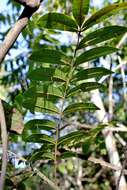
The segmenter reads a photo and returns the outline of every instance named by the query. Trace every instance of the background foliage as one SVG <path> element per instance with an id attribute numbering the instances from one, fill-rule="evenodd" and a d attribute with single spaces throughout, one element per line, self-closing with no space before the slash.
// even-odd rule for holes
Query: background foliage
<path id="1" fill-rule="evenodd" d="M 1 68 L 2 72 L 1 83 L 7 94 L 2 94 L 11 106 L 5 105 L 9 135 L 9 160 L 6 184 L 6 189 L 10 189 L 15 188 L 20 189 L 46 189 L 50 187 L 33 173 L 32 168 L 37 167 L 50 179 L 60 186 L 61 189 L 100 189 L 104 190 L 109 189 L 114 189 L 115 183 L 112 171 L 90 162 L 87 160 L 90 155 L 101 158 L 108 162 L 108 157 L 103 136 L 101 132 L 105 127 L 109 126 L 113 128 L 122 125 L 126 126 L 126 66 L 114 73 L 112 71 L 120 63 L 126 59 L 126 48 L 123 43 L 119 51 L 116 47 L 126 31 L 126 10 L 127 4 L 123 1 L 119 1 L 120 4 L 109 5 L 110 1 L 104 1 L 102 5 L 107 7 L 98 11 L 101 7 L 95 7 L 93 3 L 88 0 L 78 2 L 77 0 L 69 1 L 49 1 L 44 1 L 41 8 L 32 18 L 29 24 L 13 47 Z M 8 1 L 8 5 L 11 10 L 11 15 L 6 12 L 0 14 L 0 25 L 2 29 L 0 35 L 0 40 L 3 40 L 9 28 L 16 20 L 21 11 L 21 7 L 13 1 Z M 98 105 L 93 104 L 91 98 L 92 94 L 96 88 L 100 90 L 104 105 L 110 122 L 105 125 L 97 119 L 95 111 L 99 109 Z M 123 157 L 122 146 L 116 137 L 118 150 L 121 158 Z M 118 133 L 117 131 L 113 134 L 125 140 L 126 138 L 126 133 Z M 110 95 L 109 79 L 113 78 L 113 90 Z M 28 162 L 21 161 L 16 155 L 23 156 Z M 109 77 L 102 83 L 101 81 L 103 77 L 109 75 Z M 110 111 L 110 107 L 112 103 L 113 114 Z M 109 99 L 111 94 L 113 98 Z M 16 152 L 15 156 L 12 152 Z"/>

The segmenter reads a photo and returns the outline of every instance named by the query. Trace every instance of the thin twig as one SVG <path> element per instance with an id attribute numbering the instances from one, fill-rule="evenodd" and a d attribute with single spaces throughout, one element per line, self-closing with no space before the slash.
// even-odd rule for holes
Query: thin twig
<path id="1" fill-rule="evenodd" d="M 39 171 L 37 167 L 32 167 L 32 169 L 34 172 L 35 174 L 36 172 L 36 176 L 37 175 L 42 179 L 48 184 L 55 190 L 59 190 L 59 187 L 55 185 L 52 181 L 41 172 Z M 14 156 L 18 159 L 22 161 L 30 164 L 31 165 L 28 161 L 28 159 L 27 161 L 24 157 L 20 156 L 19 156 L 13 152 L 9 151 L 8 152 L 8 153 Z"/>
<path id="2" fill-rule="evenodd" d="M 41 178 L 46 182 L 55 190 L 59 190 L 59 187 L 57 186 L 48 178 L 41 172 L 36 168 L 33 168 L 34 172 Z"/>
<path id="3" fill-rule="evenodd" d="M 54 171 L 55 181 L 57 185 L 57 157 L 58 145 L 58 141 L 60 136 L 60 132 L 62 125 L 63 110 L 64 108 L 66 98 L 68 87 L 69 84 L 71 79 L 72 75 L 73 72 L 75 67 L 74 63 L 75 63 L 74 61 L 76 57 L 77 51 L 79 44 L 80 36 L 80 32 L 81 31 L 77 32 L 77 40 L 76 47 L 74 51 L 74 54 L 72 58 L 71 62 L 70 66 L 71 65 L 70 69 L 68 73 L 68 77 L 67 80 L 65 84 L 65 88 L 64 95 L 62 101 L 60 112 L 60 118 L 57 128 L 56 126 L 55 136 L 56 140 L 55 138 L 55 148 L 54 155 L 55 153 L 54 160 Z"/>
<path id="4" fill-rule="evenodd" d="M 114 132 L 127 132 L 127 128 L 115 127 L 105 127 L 106 130 Z"/>
<path id="5" fill-rule="evenodd" d="M 111 73 L 109 80 L 109 92 L 108 96 L 109 102 L 109 117 L 108 119 L 110 122 L 113 116 L 113 78 Z M 112 64 L 111 62 L 110 70 L 112 70 Z M 111 61 L 112 61 L 112 60 L 111 59 Z"/>
<path id="6" fill-rule="evenodd" d="M 100 171 L 96 173 L 94 177 L 90 178 L 86 177 L 82 178 L 82 181 L 90 182 L 91 183 L 95 183 L 100 176 L 101 176 L 104 171 L 103 167 L 102 169 L 98 170 Z"/>
<path id="7" fill-rule="evenodd" d="M 116 46 L 116 48 L 121 48 L 121 47 L 125 41 L 127 37 L 127 33 L 126 32 Z"/>
<path id="8" fill-rule="evenodd" d="M 0 184 L 0 190 L 3 190 L 4 188 L 5 178 L 6 174 L 7 162 L 7 156 L 8 140 L 7 130 L 5 116 L 3 107 L 2 102 L 0 99 L 0 121 L 1 133 L 2 147 L 3 151 L 2 158 L 2 165 L 1 169 Z"/>
<path id="9" fill-rule="evenodd" d="M 124 161 L 122 167 L 121 172 L 116 185 L 116 190 L 119 190 L 120 183 L 122 176 L 123 176 L 126 165 L 127 161 L 127 144 L 125 147 L 124 154 L 125 156 Z"/>
<path id="10" fill-rule="evenodd" d="M 99 159 L 95 158 L 91 156 L 87 159 L 90 161 L 96 164 L 99 164 L 104 167 L 117 171 L 121 170 L 122 168 L 118 166 L 113 165 L 101 159 Z M 123 173 L 126 175 L 127 175 L 127 171 L 125 168 Z"/>
<path id="11" fill-rule="evenodd" d="M 116 138 L 123 147 L 124 145 L 125 147 L 126 143 L 121 136 L 117 133 L 115 135 Z"/>
<path id="12" fill-rule="evenodd" d="M 126 87 L 126 78 L 124 66 L 125 65 L 121 66 L 121 72 L 122 79 L 123 85 L 123 96 L 125 103 L 127 99 L 126 89 L 127 85 Z M 122 65 L 123 62 L 120 56 L 118 56 L 118 58 L 120 65 Z M 125 107 L 125 106 L 124 105 L 124 107 Z"/>
<path id="13" fill-rule="evenodd" d="M 96 158 L 92 156 L 91 155 L 88 159 L 88 161 L 92 162 L 96 164 L 98 164 L 102 166 L 116 171 L 119 171 L 123 168 L 120 166 L 118 166 L 111 164 L 110 163 L 98 158 Z M 83 156 L 85 155 L 81 153 L 76 151 L 70 151 L 75 154 L 76 157 L 82 160 L 86 160 L 87 159 Z M 62 153 L 67 151 L 68 150 L 69 152 L 69 149 L 63 149 L 62 148 Z M 124 174 L 127 175 L 127 171 L 125 168 L 124 170 Z M 59 150 L 60 151 L 61 153 L 61 150 Z"/>
<path id="14" fill-rule="evenodd" d="M 68 123 L 63 126 L 62 126 L 61 130 L 65 129 L 66 127 L 70 127 L 75 126 L 75 127 L 80 129 L 91 130 L 99 126 L 96 125 L 82 124 L 78 122 L 71 122 L 73 123 L 69 122 Z M 113 126 L 109 127 L 107 123 L 107 127 L 106 124 L 103 129 L 105 129 L 109 131 L 116 132 L 127 132 L 127 127 L 122 124 L 118 124 L 120 123 L 116 124 L 118 126 L 116 127 L 111 127 Z"/>

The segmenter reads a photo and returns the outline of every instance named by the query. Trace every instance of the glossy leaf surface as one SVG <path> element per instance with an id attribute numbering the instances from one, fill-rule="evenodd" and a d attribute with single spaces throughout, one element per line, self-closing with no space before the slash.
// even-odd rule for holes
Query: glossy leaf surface
<path id="1" fill-rule="evenodd" d="M 127 7 L 127 2 L 123 2 L 125 3 L 117 3 L 109 5 L 108 6 L 101 9 L 94 14 L 87 20 L 86 21 L 83 26 L 84 30 L 85 30 L 94 25 L 97 24 L 102 21 L 106 18 L 112 15 L 113 13 L 118 11 L 122 9 L 126 9 Z"/>
<path id="2" fill-rule="evenodd" d="M 30 60 L 35 62 L 38 63 L 44 63 L 59 64 L 66 64 L 67 62 L 67 57 L 61 52 L 57 50 L 47 49 L 41 48 L 37 48 L 39 49 L 36 49 L 33 51 L 31 57 L 30 55 Z"/>
<path id="3" fill-rule="evenodd" d="M 42 130 L 50 130 L 55 129 L 56 125 L 57 124 L 53 121 L 45 119 L 35 119 L 28 121 L 25 125 L 25 130 L 29 130 L 33 131 L 37 129 Z"/>
<path id="4" fill-rule="evenodd" d="M 23 106 L 28 109 L 32 112 L 42 112 L 46 111 L 44 112 L 55 113 L 59 113 L 59 109 L 55 106 L 55 104 L 50 101 L 46 99 L 40 98 L 25 98 L 23 102 Z"/>
<path id="5" fill-rule="evenodd" d="M 30 161 L 44 160 L 54 160 L 54 158 L 52 153 L 48 153 L 47 151 L 47 153 L 43 151 L 39 151 L 35 153 L 31 156 Z"/>
<path id="6" fill-rule="evenodd" d="M 91 68 L 80 71 L 75 75 L 74 74 L 74 79 L 72 79 L 77 81 L 89 79 L 96 78 L 100 78 L 106 75 L 109 75 L 113 73 L 113 72 L 105 68 L 101 67 L 95 67 Z"/>
<path id="7" fill-rule="evenodd" d="M 98 110 L 99 108 L 95 105 L 92 103 L 86 103 L 80 102 L 82 103 L 76 103 L 72 104 L 65 108 L 64 113 L 65 114 L 78 112 L 76 111 L 89 111 Z"/>
<path id="8" fill-rule="evenodd" d="M 25 97 L 34 97 L 32 96 L 41 97 L 45 97 L 49 98 L 52 97 L 56 97 L 63 98 L 64 94 L 63 88 L 59 86 L 60 87 L 55 87 L 51 84 L 52 85 L 48 84 L 39 84 L 41 85 L 37 85 L 29 88 L 24 94 Z"/>
<path id="9" fill-rule="evenodd" d="M 118 51 L 118 49 L 111 47 L 105 46 L 100 47 L 94 48 L 84 52 L 85 53 L 83 53 L 78 57 L 77 58 L 75 62 L 75 65 L 79 65 L 86 62 L 91 61 L 100 57 L 108 55 L 114 52 Z"/>
<path id="10" fill-rule="evenodd" d="M 89 8 L 89 4 L 90 0 L 73 0 L 73 14 L 79 26 L 81 26 L 85 18 L 85 15 L 87 15 Z"/>
<path id="11" fill-rule="evenodd" d="M 28 142 L 40 143 L 47 142 L 48 143 L 55 144 L 53 137 L 47 136 L 49 135 L 41 134 L 33 134 L 25 138 L 25 141 Z"/>
<path id="12" fill-rule="evenodd" d="M 40 28 L 56 29 L 57 30 L 71 31 L 75 32 L 73 31 L 77 31 L 77 26 L 75 21 L 70 17 L 61 13 L 49 13 L 41 17 L 40 18 L 38 21 L 38 23 L 37 23 Z"/>
<path id="13" fill-rule="evenodd" d="M 97 44 L 111 39 L 114 38 L 118 37 L 126 32 L 127 32 L 127 28 L 126 27 L 118 26 L 107 26 L 109 27 L 105 27 L 97 30 L 89 34 L 81 40 L 81 41 L 78 47 L 80 49 L 90 45 L 95 45 Z"/>
<path id="14" fill-rule="evenodd" d="M 105 87 L 101 84 L 96 82 L 88 82 L 84 83 L 83 83 L 79 85 L 78 85 L 70 90 L 68 93 L 67 97 L 69 97 L 75 94 L 82 92 L 86 92 L 100 88 L 104 88 Z"/>
<path id="15" fill-rule="evenodd" d="M 77 141 L 75 140 L 79 139 L 84 136 L 84 135 L 83 131 L 76 131 L 72 132 L 60 138 L 58 143 L 59 147 L 61 145 L 66 145 L 73 141 Z"/>
<path id="16" fill-rule="evenodd" d="M 29 75 L 28 75 L 31 80 L 40 81 L 50 81 L 65 82 L 66 80 L 66 76 L 64 72 L 58 69 L 52 68 L 40 68 L 36 69 L 30 72 Z"/>

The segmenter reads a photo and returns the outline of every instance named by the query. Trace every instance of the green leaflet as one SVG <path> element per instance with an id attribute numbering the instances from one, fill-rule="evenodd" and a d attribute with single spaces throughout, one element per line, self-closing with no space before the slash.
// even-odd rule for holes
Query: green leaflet
<path id="1" fill-rule="evenodd" d="M 36 97 L 44 97 L 48 98 L 52 97 L 50 98 L 54 97 L 63 98 L 64 96 L 64 91 L 62 87 L 58 86 L 59 87 L 54 87 L 53 84 L 41 84 L 39 85 L 38 85 L 31 87 L 26 91 L 25 90 L 24 96 L 27 97 L 33 97 L 33 95 Z"/>
<path id="2" fill-rule="evenodd" d="M 101 84 L 96 82 L 85 82 L 87 83 L 83 83 L 75 87 L 68 91 L 67 96 L 68 97 L 69 97 L 80 92 L 86 92 L 100 88 L 104 88 L 104 85 Z"/>
<path id="3" fill-rule="evenodd" d="M 75 157 L 78 155 L 76 153 L 69 151 L 65 151 L 67 152 L 61 153 L 60 158 L 61 159 L 65 159 Z"/>
<path id="4" fill-rule="evenodd" d="M 72 132 L 60 138 L 58 142 L 58 146 L 62 145 L 63 146 L 69 144 L 73 141 L 76 141 L 78 139 L 82 139 L 80 138 L 84 136 L 84 132 L 82 131 L 75 131 L 73 132 Z"/>
<path id="5" fill-rule="evenodd" d="M 36 49 L 33 51 L 31 57 L 30 55 L 30 60 L 35 62 L 36 63 L 41 63 L 39 64 L 43 63 L 58 64 L 58 65 L 63 64 L 68 64 L 68 58 L 61 52 L 57 50 L 47 49 L 41 48 L 37 48 L 39 49 Z"/>
<path id="6" fill-rule="evenodd" d="M 90 45 L 95 45 L 97 44 L 111 39 L 114 38 L 118 37 L 126 32 L 127 32 L 127 28 L 126 27 L 118 26 L 107 26 L 109 27 L 105 27 L 97 30 L 89 34 L 85 37 L 83 38 L 79 44 L 78 49 L 80 49 Z"/>
<path id="7" fill-rule="evenodd" d="M 87 137 L 83 143 L 82 148 L 83 153 L 85 156 L 89 156 L 90 152 L 91 145 L 93 141 L 92 136 L 88 136 L 90 137 Z M 92 141 L 91 142 L 91 140 L 92 140 Z"/>
<path id="8" fill-rule="evenodd" d="M 75 21 L 70 17 L 61 13 L 50 13 L 46 14 L 44 16 L 40 17 L 37 23 L 40 28 L 44 28 L 53 29 L 60 30 L 69 31 L 76 32 L 77 30 L 77 25 Z"/>
<path id="9" fill-rule="evenodd" d="M 55 144 L 55 142 L 53 138 L 53 137 L 43 134 L 33 134 L 25 138 L 25 141 L 28 142 L 41 143 L 45 142 L 53 144 Z"/>
<path id="10" fill-rule="evenodd" d="M 24 113 L 22 105 L 23 97 L 23 95 L 21 94 L 19 94 L 15 97 L 14 104 L 18 111 L 20 111 L 20 113 Z"/>
<path id="11" fill-rule="evenodd" d="M 54 160 L 54 157 L 52 153 L 41 151 L 39 151 L 35 153 L 31 156 L 30 161 L 35 161 L 44 159 L 42 160 Z"/>
<path id="12" fill-rule="evenodd" d="M 89 8 L 89 6 L 90 0 L 73 0 L 73 15 L 79 26 L 81 26 L 85 18 L 85 15 L 87 15 Z"/>
<path id="13" fill-rule="evenodd" d="M 105 46 L 101 46 L 103 47 L 97 47 L 84 52 L 85 53 L 83 53 L 78 57 L 76 58 L 75 65 L 79 65 L 86 62 L 96 59 L 102 56 L 105 56 L 114 52 L 118 51 L 118 49 L 111 47 Z"/>
<path id="14" fill-rule="evenodd" d="M 45 119 L 35 119 L 28 121 L 25 125 L 24 131 L 25 130 L 29 130 L 33 131 L 37 129 L 42 130 L 50 130 L 55 129 L 56 125 L 57 124 L 53 121 Z"/>
<path id="15" fill-rule="evenodd" d="M 94 14 L 87 20 L 86 21 L 83 26 L 83 28 L 82 26 L 83 30 L 85 30 L 98 23 L 102 21 L 104 21 L 102 20 L 112 15 L 113 13 L 118 11 L 122 9 L 126 9 L 127 7 L 127 2 L 123 3 L 116 3 L 103 8 L 98 11 Z"/>
<path id="16" fill-rule="evenodd" d="M 62 71 L 56 68 L 57 69 L 53 68 L 41 68 L 43 67 L 36 69 L 31 71 L 28 76 L 30 79 L 34 81 L 34 80 L 37 81 L 54 81 L 61 82 L 65 82 L 67 78 L 66 79 L 66 74 Z"/>
<path id="17" fill-rule="evenodd" d="M 98 69 L 96 66 L 95 68 L 91 68 L 80 71 L 74 75 L 74 76 L 73 80 L 76 81 L 84 80 L 94 78 L 100 78 L 106 75 L 112 74 L 113 72 L 107 69 L 102 67 L 98 67 Z"/>
<path id="18" fill-rule="evenodd" d="M 100 109 L 94 104 L 92 103 L 87 103 L 79 102 L 81 103 L 76 103 L 72 104 L 65 108 L 66 109 L 62 112 L 65 114 L 74 113 L 78 111 L 92 111 Z"/>
<path id="19" fill-rule="evenodd" d="M 34 98 L 24 98 L 23 105 L 25 108 L 30 110 L 30 112 L 44 112 L 44 111 L 49 113 L 58 114 L 59 114 L 59 110 L 55 105 L 55 104 L 50 101 L 46 99 L 40 98 L 36 98 L 32 97 Z"/>

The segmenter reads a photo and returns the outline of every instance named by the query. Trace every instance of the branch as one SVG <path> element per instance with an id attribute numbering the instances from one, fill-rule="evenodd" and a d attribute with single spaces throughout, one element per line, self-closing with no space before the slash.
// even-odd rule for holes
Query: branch
<path id="1" fill-rule="evenodd" d="M 127 37 L 127 33 L 126 32 L 116 46 L 116 48 L 122 48 L 120 47 L 124 44 Z"/>
<path id="2" fill-rule="evenodd" d="M 48 182 L 46 183 L 50 185 L 50 187 L 51 187 L 55 190 L 59 190 L 58 186 L 57 186 L 46 176 L 41 172 L 39 171 L 37 167 L 32 167 L 32 169 L 36 175 L 37 175 L 46 182 Z M 21 161 L 28 163 L 30 163 L 23 157 L 19 156 L 16 154 L 10 151 L 8 151 L 8 153 L 13 155 L 18 159 Z"/>
<path id="3" fill-rule="evenodd" d="M 126 165 L 127 161 L 127 145 L 123 148 L 125 149 L 124 152 L 125 157 L 122 167 L 120 175 L 117 182 L 116 189 L 117 190 L 119 190 L 120 183 L 122 176 L 123 176 Z"/>
<path id="4" fill-rule="evenodd" d="M 127 132 L 127 128 L 117 127 L 105 127 L 106 130 L 114 132 L 123 132 L 123 133 Z"/>
<path id="5" fill-rule="evenodd" d="M 104 171 L 103 172 L 103 168 L 98 172 L 96 173 L 94 177 L 90 178 L 86 177 L 82 178 L 82 181 L 85 181 L 91 183 L 95 183 L 100 176 L 101 176 Z"/>
<path id="6" fill-rule="evenodd" d="M 41 2 L 41 0 L 16 0 L 16 1 L 25 6 L 25 7 L 21 15 L 18 20 L 8 33 L 3 42 L 0 46 L 0 64 L 1 64 L 9 50 L 12 46 L 18 37 L 19 35 L 26 26 L 29 20 L 32 15 L 38 8 Z"/>
<path id="7" fill-rule="evenodd" d="M 117 133 L 116 132 L 115 137 L 123 147 L 124 145 L 125 147 L 126 143 L 121 136 Z"/>
<path id="8" fill-rule="evenodd" d="M 14 0 L 17 2 L 26 7 L 27 5 L 30 9 L 31 8 L 39 7 L 40 6 L 40 2 L 43 2 L 39 0 Z"/>
<path id="9" fill-rule="evenodd" d="M 4 111 L 1 99 L 0 101 L 0 123 L 1 131 L 2 147 L 3 151 L 2 158 L 2 165 L 1 169 L 0 184 L 0 190 L 3 190 L 4 189 L 5 177 L 6 173 L 7 161 L 7 152 L 8 144 L 7 129 L 6 124 Z"/>
<path id="10" fill-rule="evenodd" d="M 76 158 L 78 158 L 82 160 L 87 160 L 92 162 L 96 164 L 99 164 L 104 167 L 117 171 L 121 171 L 122 167 L 120 166 L 118 166 L 111 164 L 110 163 L 105 161 L 101 159 L 96 158 L 92 156 L 88 156 L 90 157 L 83 155 L 85 154 L 79 153 L 81 152 L 72 151 L 70 152 L 73 153 L 74 153 Z M 58 150 L 60 151 L 58 152 L 63 153 L 67 151 L 71 151 L 69 149 L 62 149 L 64 148 Z M 124 167 L 124 169 L 123 173 L 126 175 L 127 175 L 127 171 Z"/>
<path id="11" fill-rule="evenodd" d="M 33 168 L 34 172 L 41 178 L 51 186 L 49 187 L 51 187 L 55 190 L 59 190 L 58 186 L 57 186 L 48 178 L 41 172 L 36 168 Z"/>
<path id="12" fill-rule="evenodd" d="M 96 164 L 100 164 L 103 168 L 104 167 L 117 171 L 120 171 L 122 168 L 118 166 L 113 165 L 101 159 L 95 158 L 91 156 L 88 158 L 88 161 L 92 162 Z M 59 190 L 58 186 L 57 186 L 49 179 L 41 172 L 35 167 L 33 169 L 35 173 L 50 185 L 53 189 L 58 190 Z M 10 151 L 8 151 L 8 153 L 13 155 L 18 159 L 24 162 L 28 162 L 27 163 L 29 162 L 24 158 L 20 156 L 19 156 L 16 154 Z M 76 158 L 77 157 L 83 160 L 86 160 L 83 154 L 75 152 L 72 152 L 76 154 Z M 127 170 L 125 169 L 124 168 L 123 172 L 126 176 L 127 174 Z M 64 149 L 63 148 L 62 152 L 68 151 Z M 61 154 L 61 151 L 60 152 Z"/>
<path id="13" fill-rule="evenodd" d="M 125 67 L 123 66 L 121 66 L 121 72 L 122 79 L 123 85 L 123 97 L 126 104 L 127 97 L 126 88 L 127 87 L 126 84 L 126 78 L 125 71 Z M 123 62 L 120 56 L 118 56 L 118 60 L 120 64 L 121 65 L 123 65 Z M 125 106 L 124 107 L 125 109 Z M 124 109 L 124 111 L 125 111 L 125 110 Z"/>
<path id="14" fill-rule="evenodd" d="M 109 80 L 109 88 L 108 92 L 109 91 L 108 95 L 109 107 L 109 111 L 108 109 L 109 115 L 109 121 L 111 121 L 113 116 L 113 78 L 111 73 Z M 110 70 L 112 70 L 112 64 L 111 62 Z"/>
<path id="15" fill-rule="evenodd" d="M 105 160 L 95 158 L 91 156 L 87 159 L 90 161 L 96 164 L 100 164 L 102 166 L 116 171 L 120 171 L 122 168 L 118 166 L 110 164 L 110 163 L 103 161 Z M 123 172 L 126 176 L 127 174 L 127 170 L 125 169 L 124 168 Z"/>

